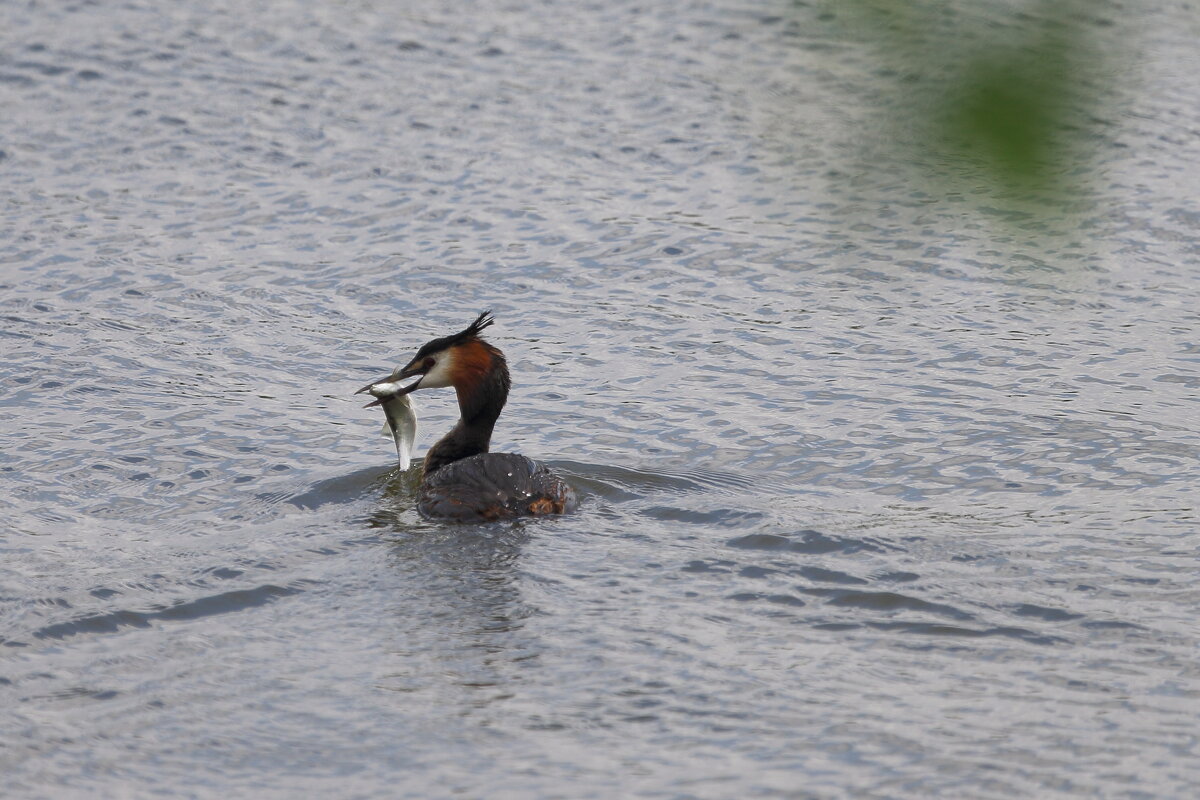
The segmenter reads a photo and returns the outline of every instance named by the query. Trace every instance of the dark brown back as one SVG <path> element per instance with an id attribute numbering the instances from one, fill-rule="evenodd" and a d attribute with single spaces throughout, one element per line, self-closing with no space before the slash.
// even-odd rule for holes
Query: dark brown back
<path id="1" fill-rule="evenodd" d="M 418 511 L 426 517 L 463 522 L 479 522 L 514 519 L 519 517 L 566 513 L 574 510 L 577 504 L 575 493 L 567 484 L 544 465 L 521 455 L 508 453 L 482 453 L 452 462 L 427 475 L 422 484 L 418 501 Z"/>

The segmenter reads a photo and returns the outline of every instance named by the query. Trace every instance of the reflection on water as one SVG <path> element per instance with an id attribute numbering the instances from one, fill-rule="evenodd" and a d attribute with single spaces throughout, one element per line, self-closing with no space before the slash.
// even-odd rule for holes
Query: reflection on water
<path id="1" fill-rule="evenodd" d="M 406 528 L 389 539 L 389 560 L 405 590 L 404 612 L 389 623 L 389 647 L 402 669 L 382 676 L 378 684 L 387 690 L 427 695 L 427 703 L 471 707 L 512 695 L 512 683 L 520 680 L 522 662 L 536 657 L 542 646 L 522 632 L 525 619 L 536 611 L 522 600 L 517 559 L 528 536 L 519 525 L 494 526 L 481 530 L 444 526 L 414 533 Z"/>
<path id="2" fill-rule="evenodd" d="M 1175 9 L 1143 9 L 1141 92 L 1112 79 L 1125 105 L 1101 112 L 1097 191 L 1036 215 L 992 207 L 981 192 L 931 193 L 913 183 L 914 166 L 885 155 L 863 165 L 853 136 L 890 103 L 894 84 L 832 9 L 750 3 L 527 8 L 274 1 L 250 15 L 230 2 L 9 7 L 0 34 L 0 171 L 0 522 L 0 694 L 8 736 L 0 753 L 7 797 L 193 794 L 198 797 L 794 797 L 1186 797 L 1200 779 L 1189 744 L 1195 726 L 1197 370 L 1194 182 L 1195 72 L 1180 69 L 1195 40 Z M 398 472 L 392 446 L 351 393 L 418 345 L 490 306 L 515 382 L 492 446 L 550 462 L 581 494 L 577 514 L 501 525 L 447 526 L 421 519 L 413 507 L 420 465 Z M 429 393 L 420 411 L 427 431 L 448 430 L 458 415 L 452 392 Z M 1125 35 L 1115 11 L 1084 20 L 1098 37 Z M 971 10 L 997 25 L 1020 25 L 1002 5 Z"/>

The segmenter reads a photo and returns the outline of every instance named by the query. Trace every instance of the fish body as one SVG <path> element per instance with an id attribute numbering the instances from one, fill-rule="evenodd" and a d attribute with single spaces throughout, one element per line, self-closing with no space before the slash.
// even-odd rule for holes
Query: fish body
<path id="1" fill-rule="evenodd" d="M 401 469 L 408 469 L 411 463 L 419 428 L 418 418 L 410 396 L 398 382 L 384 381 L 363 388 L 377 399 L 368 405 L 380 405 L 385 413 L 386 420 L 381 435 L 389 436 L 394 440 Z"/>

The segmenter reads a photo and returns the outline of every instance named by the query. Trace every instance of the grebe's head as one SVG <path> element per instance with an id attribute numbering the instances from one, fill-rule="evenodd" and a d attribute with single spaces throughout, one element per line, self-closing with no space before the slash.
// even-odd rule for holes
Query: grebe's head
<path id="1" fill-rule="evenodd" d="M 479 337 L 480 332 L 494 323 L 490 311 L 485 311 L 465 329 L 455 334 L 432 340 L 423 345 L 406 365 L 396 368 L 392 374 L 365 386 L 356 393 L 369 392 L 376 396 L 398 397 L 422 389 L 458 386 L 475 381 L 491 368 L 494 358 L 504 359 L 497 350 Z M 417 376 L 416 382 L 400 388 L 396 383 Z"/>

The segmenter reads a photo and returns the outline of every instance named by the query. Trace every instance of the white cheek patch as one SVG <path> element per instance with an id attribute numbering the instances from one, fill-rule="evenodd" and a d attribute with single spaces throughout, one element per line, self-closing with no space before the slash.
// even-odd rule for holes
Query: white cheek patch
<path id="1" fill-rule="evenodd" d="M 434 366 L 421 380 L 420 387 L 423 389 L 448 387 L 453 385 L 452 377 L 453 357 L 450 351 L 444 351 L 435 356 L 436 362 Z"/>

